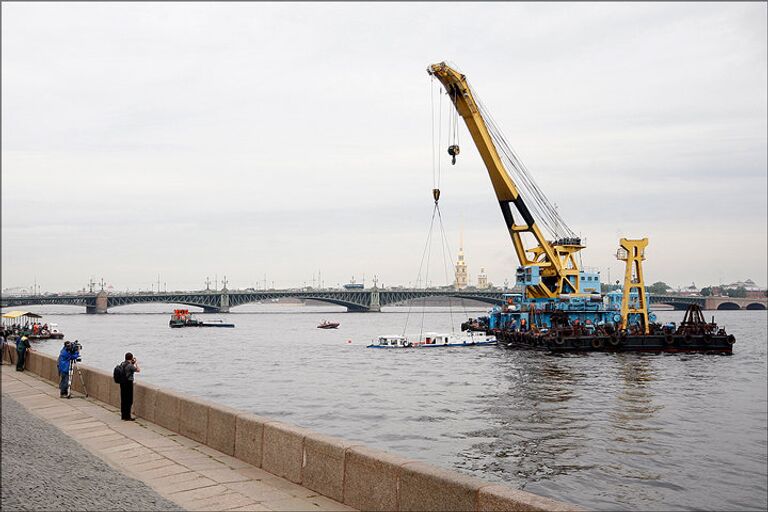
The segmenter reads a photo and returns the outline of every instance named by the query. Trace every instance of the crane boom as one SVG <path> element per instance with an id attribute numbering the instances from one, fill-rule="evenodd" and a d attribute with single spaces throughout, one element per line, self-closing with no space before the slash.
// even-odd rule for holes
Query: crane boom
<path id="1" fill-rule="evenodd" d="M 576 255 L 584 247 L 578 237 L 563 237 L 553 241 L 547 240 L 527 205 L 519 188 L 504 165 L 487 122 L 482 113 L 482 107 L 473 94 L 465 76 L 449 66 L 444 62 L 428 66 L 427 72 L 441 82 L 457 111 L 464 121 L 486 167 L 517 255 L 522 267 L 518 272 L 518 282 L 526 283 L 526 293 L 529 298 L 555 298 L 561 295 L 580 295 L 580 263 Z M 526 248 L 522 234 L 527 232 L 532 235 L 537 245 Z M 513 205 L 521 222 L 516 224 L 511 205 Z"/>

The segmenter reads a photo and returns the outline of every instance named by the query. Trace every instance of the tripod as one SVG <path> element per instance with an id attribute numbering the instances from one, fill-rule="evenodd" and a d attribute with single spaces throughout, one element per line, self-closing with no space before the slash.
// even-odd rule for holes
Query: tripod
<path id="1" fill-rule="evenodd" d="M 71 391 L 73 379 L 73 375 L 76 370 L 83 388 L 84 393 L 86 398 L 88 397 L 88 394 L 84 379 L 80 370 L 76 365 L 77 360 L 71 360 L 70 363 L 68 373 L 67 398 L 71 398 Z"/>

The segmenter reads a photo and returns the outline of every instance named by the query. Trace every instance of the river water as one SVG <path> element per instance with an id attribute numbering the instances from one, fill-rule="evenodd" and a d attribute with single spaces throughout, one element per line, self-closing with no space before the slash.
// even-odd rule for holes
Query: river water
<path id="1" fill-rule="evenodd" d="M 445 330 L 480 311 L 443 308 L 390 308 L 379 314 L 346 313 L 340 308 L 273 304 L 242 306 L 229 315 L 199 315 L 203 319 L 220 318 L 236 323 L 236 329 L 169 329 L 169 304 L 122 307 L 104 315 L 87 315 L 75 308 L 62 306 L 32 307 L 84 345 L 83 362 L 110 372 L 128 350 L 135 354 L 142 369 L 140 380 L 379 448 L 592 509 L 623 510 L 764 510 L 768 503 L 766 348 L 768 340 L 766 311 L 720 311 L 714 319 L 737 338 L 733 356 L 608 354 L 559 356 L 489 347 L 419 350 L 366 350 L 369 339 L 380 334 L 402 334 L 407 319 L 409 332 Z M 33 347 L 53 355 L 60 349 L 61 341 L 46 341 Z M 338 330 L 322 330 L 315 327 L 323 319 L 342 322 Z M 681 321 L 682 311 L 660 311 L 659 320 Z"/>

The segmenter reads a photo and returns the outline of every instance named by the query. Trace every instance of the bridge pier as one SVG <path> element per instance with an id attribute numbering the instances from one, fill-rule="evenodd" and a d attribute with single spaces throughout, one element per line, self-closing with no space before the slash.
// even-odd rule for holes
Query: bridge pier
<path id="1" fill-rule="evenodd" d="M 381 310 L 379 289 L 375 285 L 371 292 L 369 312 L 380 312 Z"/>
<path id="2" fill-rule="evenodd" d="M 108 304 L 107 293 L 101 290 L 96 296 L 95 305 L 90 305 L 86 306 L 86 314 L 106 314 Z"/>
<path id="3" fill-rule="evenodd" d="M 220 296 L 220 302 L 219 313 L 230 313 L 230 307 L 229 296 L 225 288 L 223 293 Z"/>

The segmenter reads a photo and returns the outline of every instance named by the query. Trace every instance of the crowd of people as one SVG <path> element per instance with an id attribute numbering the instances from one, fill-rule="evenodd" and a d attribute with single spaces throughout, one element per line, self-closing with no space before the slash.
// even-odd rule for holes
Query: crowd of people
<path id="1" fill-rule="evenodd" d="M 21 324 L 11 324 L 3 326 L 0 332 L 5 339 L 12 335 L 27 336 L 33 335 L 37 336 L 46 334 L 51 332 L 48 323 L 31 322 L 33 323 Z"/>

